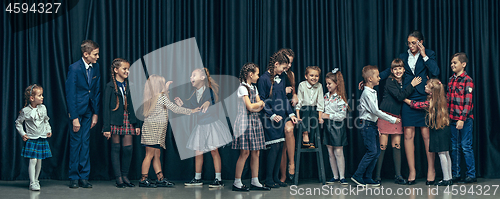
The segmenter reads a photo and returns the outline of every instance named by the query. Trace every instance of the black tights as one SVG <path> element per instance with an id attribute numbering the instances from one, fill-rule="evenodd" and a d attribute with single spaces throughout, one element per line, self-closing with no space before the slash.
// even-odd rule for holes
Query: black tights
<path id="1" fill-rule="evenodd" d="M 283 147 L 283 142 L 278 142 L 280 143 L 271 144 L 268 153 L 267 158 L 266 179 L 266 184 L 273 184 L 279 181 L 279 170 L 281 162 L 282 151 Z"/>
<path id="2" fill-rule="evenodd" d="M 132 143 L 132 135 L 112 135 L 111 140 L 112 138 L 111 153 L 111 159 L 112 165 L 116 179 L 117 184 L 121 184 L 124 182 L 130 183 L 130 182 L 127 176 L 129 171 L 130 166 L 132 157 L 132 152 L 133 148 Z M 122 152 L 121 163 L 120 161 L 120 147 L 122 147 Z M 119 145 L 121 141 L 121 146 Z"/>

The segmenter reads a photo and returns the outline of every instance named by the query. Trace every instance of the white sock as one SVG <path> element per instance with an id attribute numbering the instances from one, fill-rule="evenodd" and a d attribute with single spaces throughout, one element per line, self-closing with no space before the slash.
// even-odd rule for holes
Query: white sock
<path id="1" fill-rule="evenodd" d="M 33 159 L 35 158 L 29 160 L 29 169 L 28 167 L 29 175 L 30 183 L 34 183 L 36 181 L 35 177 L 36 173 L 36 167 L 37 159 Z"/>
<path id="2" fill-rule="evenodd" d="M 37 163 L 35 169 L 35 181 L 38 182 L 38 179 L 41 171 L 41 167 L 42 161 L 41 159 L 37 159 Z"/>
<path id="3" fill-rule="evenodd" d="M 221 173 L 216 173 L 216 177 L 214 177 L 220 181 L 222 180 L 221 177 Z"/>
<path id="4" fill-rule="evenodd" d="M 339 175 L 338 171 L 337 164 L 335 156 L 333 147 L 329 146 L 326 147 L 328 147 L 329 159 L 331 167 L 331 169 L 335 179 L 339 179 Z"/>
<path id="5" fill-rule="evenodd" d="M 241 179 L 242 178 L 235 178 L 235 180 L 233 184 L 235 187 L 240 188 L 243 186 Z"/>
<path id="6" fill-rule="evenodd" d="M 200 180 L 201 178 L 201 173 L 195 173 L 195 178 L 196 180 Z"/>
<path id="7" fill-rule="evenodd" d="M 334 152 L 336 159 L 338 169 L 340 177 L 339 179 L 343 179 L 346 177 L 344 176 L 345 170 L 345 160 L 343 151 L 343 147 L 335 147 Z"/>
<path id="8" fill-rule="evenodd" d="M 262 185 L 259 181 L 258 177 L 255 177 L 251 179 L 251 184 L 257 187 L 262 187 Z"/>
<path id="9" fill-rule="evenodd" d="M 452 175 L 452 163 L 451 158 L 449 154 L 449 151 L 447 151 L 446 154 L 447 161 L 449 162 L 448 166 L 448 170 L 450 178 L 454 177 Z"/>
<path id="10" fill-rule="evenodd" d="M 445 154 L 449 152 L 438 152 L 439 157 L 440 159 L 443 175 L 443 180 L 450 180 L 451 178 L 450 174 L 449 176 L 448 168 L 449 168 L 448 164 L 451 164 L 451 162 L 448 162 L 448 160 Z"/>

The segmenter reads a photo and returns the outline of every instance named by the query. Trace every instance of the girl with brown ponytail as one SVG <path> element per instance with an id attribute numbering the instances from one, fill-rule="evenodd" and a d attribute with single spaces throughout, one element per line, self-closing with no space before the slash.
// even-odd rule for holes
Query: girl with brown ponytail
<path id="1" fill-rule="evenodd" d="M 112 79 L 105 87 L 103 115 L 103 119 L 104 123 L 103 128 L 103 135 L 108 139 L 112 138 L 111 151 L 111 159 L 112 165 L 116 179 L 116 188 L 134 187 L 135 185 L 131 183 L 127 176 L 128 174 L 131 161 L 133 148 L 132 143 L 132 135 L 140 135 L 140 130 L 139 123 L 135 115 L 128 84 L 128 79 L 130 64 L 126 59 L 118 58 L 113 60 L 111 67 L 111 75 Z M 122 157 L 120 161 L 120 147 L 122 151 Z"/>

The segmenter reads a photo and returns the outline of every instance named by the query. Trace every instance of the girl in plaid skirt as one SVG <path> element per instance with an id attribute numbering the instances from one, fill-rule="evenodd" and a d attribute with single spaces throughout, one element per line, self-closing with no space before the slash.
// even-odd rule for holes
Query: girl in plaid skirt
<path id="1" fill-rule="evenodd" d="M 270 188 L 262 185 L 258 180 L 259 160 L 260 150 L 265 149 L 265 141 L 263 127 L 258 114 L 264 107 L 264 103 L 258 95 L 258 91 L 254 85 L 259 78 L 259 69 L 257 65 L 253 63 L 247 63 L 241 68 L 239 79 L 241 81 L 237 94 L 242 100 L 238 102 L 238 114 L 233 127 L 234 131 L 232 149 L 240 149 L 240 155 L 236 165 L 235 178 L 232 189 L 234 191 L 264 190 L 270 190 Z M 250 153 L 251 153 L 251 164 L 252 178 L 251 187 L 249 188 L 240 182 L 245 163 Z"/>
<path id="2" fill-rule="evenodd" d="M 25 107 L 21 110 L 16 122 L 16 128 L 24 141 L 26 142 L 21 153 L 22 156 L 30 159 L 29 164 L 29 168 L 30 190 L 36 191 L 40 191 L 40 185 L 38 179 L 41 169 L 42 159 L 52 157 L 51 152 L 47 138 L 52 136 L 51 127 L 48 121 L 49 119 L 46 108 L 43 104 L 43 88 L 38 85 L 34 84 L 27 87 L 24 92 L 25 100 Z M 25 123 L 26 131 L 22 128 Z"/>
<path id="3" fill-rule="evenodd" d="M 113 60 L 111 67 L 111 74 L 112 80 L 105 87 L 103 110 L 103 119 L 104 123 L 103 128 L 103 135 L 108 139 L 112 138 L 111 151 L 111 161 L 116 181 L 116 188 L 134 187 L 135 185 L 131 183 L 127 176 L 131 162 L 133 146 L 132 143 L 132 135 L 140 135 L 140 130 L 139 123 L 135 115 L 127 79 L 129 74 L 130 63 L 124 59 L 118 58 Z M 122 152 L 122 157 L 120 162 L 120 147 Z"/>

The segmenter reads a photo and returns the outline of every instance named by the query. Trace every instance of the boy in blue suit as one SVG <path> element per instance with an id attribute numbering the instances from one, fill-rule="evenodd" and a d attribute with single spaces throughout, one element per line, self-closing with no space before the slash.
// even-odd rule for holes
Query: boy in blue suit
<path id="1" fill-rule="evenodd" d="M 88 181 L 90 171 L 89 150 L 90 129 L 94 127 L 98 120 L 98 116 L 100 101 L 100 77 L 99 64 L 96 62 L 99 57 L 99 46 L 96 42 L 89 40 L 84 40 L 81 45 L 82 58 L 69 66 L 67 79 L 65 85 L 68 114 L 72 128 L 70 131 L 70 147 L 69 170 L 70 188 L 76 188 L 80 187 L 87 188 L 92 188 L 92 186 Z"/>

